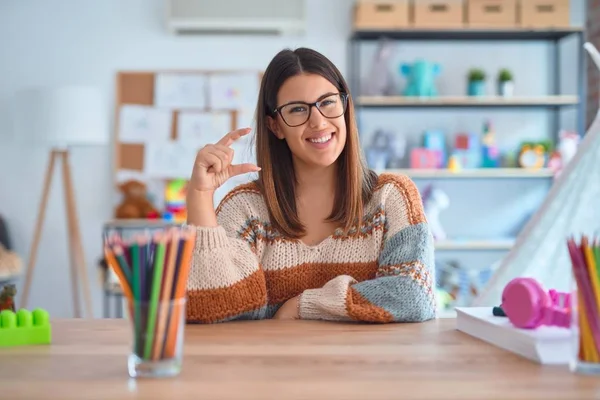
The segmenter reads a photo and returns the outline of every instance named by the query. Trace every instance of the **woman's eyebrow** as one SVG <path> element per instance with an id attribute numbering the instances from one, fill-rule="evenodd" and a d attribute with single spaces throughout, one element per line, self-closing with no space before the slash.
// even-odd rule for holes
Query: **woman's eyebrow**
<path id="1" fill-rule="evenodd" d="M 316 101 L 319 101 L 329 96 L 337 94 L 337 92 L 328 92 L 318 97 Z M 294 100 L 284 103 L 285 105 L 297 103 L 303 103 L 301 104 L 312 103 L 302 100 Z"/>

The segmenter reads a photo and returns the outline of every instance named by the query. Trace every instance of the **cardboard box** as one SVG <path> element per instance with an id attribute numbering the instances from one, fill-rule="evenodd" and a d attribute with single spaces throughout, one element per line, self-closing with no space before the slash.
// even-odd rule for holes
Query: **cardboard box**
<path id="1" fill-rule="evenodd" d="M 403 28 L 410 26 L 410 9 L 408 0 L 361 0 L 356 3 L 355 7 L 354 24 L 354 28 L 358 30 L 379 30 Z"/>
<path id="2" fill-rule="evenodd" d="M 465 5 L 463 0 L 414 0 L 414 19 L 413 24 L 415 28 L 464 28 L 464 21 Z"/>
<path id="3" fill-rule="evenodd" d="M 570 27 L 570 0 L 520 0 L 518 12 L 518 25 L 523 28 L 566 28 Z"/>
<path id="4" fill-rule="evenodd" d="M 467 26 L 476 28 L 495 27 L 500 27 L 513 28 L 517 26 L 517 0 L 468 0 L 467 7 L 467 13 L 466 22 Z"/>

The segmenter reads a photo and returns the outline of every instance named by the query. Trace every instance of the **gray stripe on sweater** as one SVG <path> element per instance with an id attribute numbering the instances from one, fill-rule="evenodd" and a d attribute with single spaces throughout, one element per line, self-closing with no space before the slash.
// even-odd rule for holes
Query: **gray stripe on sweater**
<path id="1" fill-rule="evenodd" d="M 408 276 L 387 276 L 371 281 L 365 281 L 354 285 L 354 288 L 366 299 L 373 304 L 378 306 L 388 312 L 393 316 L 393 320 L 399 322 L 420 322 L 435 318 L 435 304 L 433 304 L 424 287 Z"/>
<path id="2" fill-rule="evenodd" d="M 381 275 L 397 274 L 389 276 L 381 276 L 374 280 L 359 283 L 353 286 L 363 297 L 373 304 L 380 307 L 390 313 L 395 321 L 412 322 L 418 322 L 435 318 L 435 305 L 430 298 L 434 295 L 429 295 L 422 282 L 415 281 L 411 276 L 405 275 L 413 268 L 425 269 L 419 273 L 421 279 L 426 279 L 423 273 L 428 272 L 430 276 L 429 282 L 435 286 L 434 249 L 433 237 L 426 223 L 420 223 L 403 229 L 392 237 L 387 239 L 379 258 L 379 267 L 398 267 L 395 271 L 387 271 Z M 422 265 L 414 264 L 417 260 Z M 430 288 L 435 292 L 435 287 Z"/>
<path id="3" fill-rule="evenodd" d="M 379 258 L 379 266 L 391 266 L 409 262 L 419 261 L 430 269 L 434 264 L 434 248 L 433 237 L 430 232 L 429 227 L 427 223 L 419 223 L 419 224 L 408 226 L 386 240 Z"/>

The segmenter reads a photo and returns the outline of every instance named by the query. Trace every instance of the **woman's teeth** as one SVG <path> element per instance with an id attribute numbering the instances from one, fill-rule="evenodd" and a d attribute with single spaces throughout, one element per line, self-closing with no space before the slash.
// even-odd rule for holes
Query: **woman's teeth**
<path id="1" fill-rule="evenodd" d="M 328 135 L 318 138 L 312 139 L 308 139 L 310 142 L 315 143 L 325 143 L 329 141 L 332 137 L 332 135 Z"/>

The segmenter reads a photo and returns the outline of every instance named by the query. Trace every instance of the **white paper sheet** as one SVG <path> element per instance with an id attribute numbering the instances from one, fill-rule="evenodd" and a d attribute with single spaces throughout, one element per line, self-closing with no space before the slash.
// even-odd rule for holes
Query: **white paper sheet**
<path id="1" fill-rule="evenodd" d="M 171 134 L 172 120 L 172 114 L 171 110 L 153 108 L 155 107 L 136 105 L 125 105 L 120 108 L 119 129 L 119 141 L 123 143 L 147 143 L 158 140 L 165 140 L 169 138 Z"/>
<path id="2" fill-rule="evenodd" d="M 199 149 L 205 145 L 211 143 L 216 143 L 231 130 L 232 122 L 232 116 L 230 112 L 215 113 L 193 112 L 182 112 L 178 114 L 177 129 L 177 139 Z"/>
<path id="3" fill-rule="evenodd" d="M 144 173 L 149 177 L 166 179 L 181 178 L 189 179 L 191 174 L 198 148 L 181 141 L 177 141 L 169 140 L 170 141 L 154 142 L 150 143 L 144 146 Z"/>
<path id="4" fill-rule="evenodd" d="M 193 108 L 204 109 L 206 106 L 207 84 L 207 76 L 202 74 L 161 73 L 157 75 L 155 80 L 154 103 L 157 107 L 172 108 Z"/>
<path id="5" fill-rule="evenodd" d="M 209 99 L 211 110 L 249 109 L 255 109 L 258 96 L 260 84 L 258 73 L 217 73 L 209 76 Z"/>

